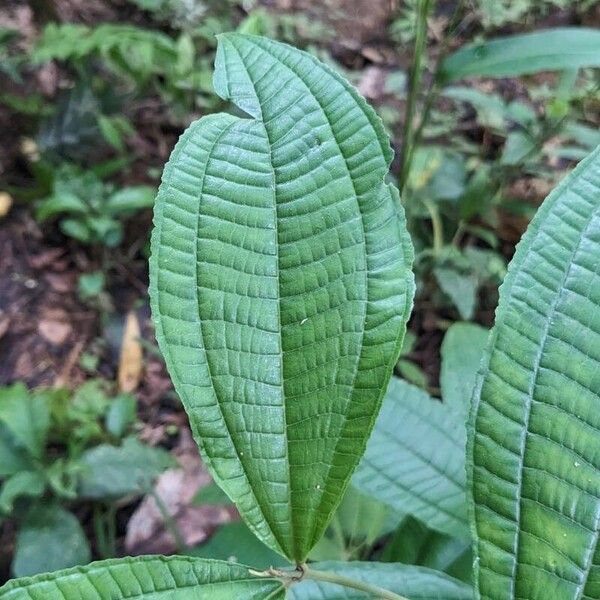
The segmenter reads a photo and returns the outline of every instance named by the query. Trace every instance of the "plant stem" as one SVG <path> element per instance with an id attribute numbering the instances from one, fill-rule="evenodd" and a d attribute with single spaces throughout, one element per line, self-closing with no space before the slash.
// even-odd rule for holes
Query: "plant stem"
<path id="1" fill-rule="evenodd" d="M 426 96 L 419 124 L 413 136 L 412 144 L 413 148 L 418 146 L 421 140 L 424 128 L 428 122 L 431 111 L 435 102 L 439 96 L 441 84 L 441 69 L 443 62 L 446 57 L 451 40 L 459 26 L 464 3 L 465 0 L 458 0 L 454 10 L 444 38 L 440 48 L 439 53 L 434 70 L 432 81 Z M 411 167 L 409 162 L 408 168 Z"/>
<path id="2" fill-rule="evenodd" d="M 431 0 L 418 0 L 417 18 L 413 59 L 409 75 L 409 87 L 404 120 L 401 162 L 399 181 L 399 187 L 401 194 L 407 180 L 413 153 L 414 119 L 417 101 L 423 69 L 423 58 L 425 53 L 427 37 L 427 21 Z"/>
<path id="3" fill-rule="evenodd" d="M 433 254 L 437 255 L 441 252 L 444 245 L 444 238 L 442 221 L 440 215 L 437 205 L 432 201 L 428 199 L 422 200 L 429 213 L 431 218 L 433 235 Z"/>
<path id="4" fill-rule="evenodd" d="M 309 569 L 305 563 L 297 567 L 295 571 L 280 569 L 276 569 L 272 567 L 264 571 L 257 571 L 249 568 L 249 573 L 254 576 L 281 580 L 283 584 L 286 588 L 305 579 L 330 583 L 342 586 L 369 594 L 371 598 L 382 600 L 407 600 L 409 599 L 381 587 L 343 576 L 333 572 L 315 570 Z"/>
<path id="5" fill-rule="evenodd" d="M 104 537 L 104 532 L 101 519 L 100 506 L 97 504 L 95 504 L 93 510 L 93 525 L 96 542 L 98 553 L 102 558 L 106 558 L 105 552 L 106 550 L 106 543 Z"/>
<path id="6" fill-rule="evenodd" d="M 304 567 L 304 578 L 335 584 L 367 593 L 373 598 L 384 600 L 409 600 L 405 597 L 401 596 L 383 588 L 360 581 L 356 580 L 331 572 L 313 570 Z"/>
<path id="7" fill-rule="evenodd" d="M 169 511 L 159 494 L 154 489 L 150 488 L 148 492 L 154 500 L 161 515 L 164 521 L 165 527 L 169 533 L 170 533 L 174 540 L 176 548 L 178 554 L 184 554 L 187 549 L 183 536 L 175 520 Z"/>

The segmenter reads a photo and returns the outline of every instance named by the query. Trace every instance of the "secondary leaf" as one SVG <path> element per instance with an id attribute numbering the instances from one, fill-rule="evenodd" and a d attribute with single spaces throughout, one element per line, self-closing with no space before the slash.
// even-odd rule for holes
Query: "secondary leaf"
<path id="1" fill-rule="evenodd" d="M 478 281 L 476 277 L 470 274 L 463 274 L 453 268 L 439 267 L 434 268 L 434 274 L 441 289 L 450 299 L 457 309 L 461 318 L 467 320 L 472 318 L 475 308 L 477 296 Z"/>
<path id="2" fill-rule="evenodd" d="M 552 71 L 600 66 L 600 31 L 589 28 L 572 27 L 551 29 L 531 33 L 506 37 L 469 45 L 459 49 L 445 60 L 442 67 L 442 75 L 447 82 L 473 76 L 502 77 L 511 77 L 543 71 Z"/>
<path id="3" fill-rule="evenodd" d="M 271 567 L 288 567 L 287 561 L 261 542 L 250 530 L 245 523 L 239 521 L 221 525 L 207 541 L 190 550 L 186 551 L 187 554 L 197 557 L 204 557 L 251 564 L 254 569 L 267 569 Z"/>
<path id="4" fill-rule="evenodd" d="M 156 204 L 151 263 L 151 299 L 159 344 L 205 459 L 217 481 L 234 501 L 253 532 L 274 549 L 301 562 L 322 534 L 359 459 L 378 410 L 383 391 L 399 352 L 413 295 L 412 254 L 396 189 L 383 183 L 393 154 L 377 115 L 345 80 L 310 55 L 260 37 L 229 34 L 219 37 L 214 83 L 217 93 L 250 115 L 251 120 L 224 114 L 210 115 L 193 124 L 180 140 L 166 168 Z"/>
<path id="5" fill-rule="evenodd" d="M 470 540 L 454 538 L 430 529 L 424 524 L 411 516 L 405 518 L 386 544 L 378 559 L 385 562 L 397 562 L 422 566 L 446 573 L 465 582 L 470 582 L 472 573 L 472 561 Z"/>
<path id="6" fill-rule="evenodd" d="M 84 498 L 98 499 L 107 498 L 117 498 L 132 494 L 142 494 L 148 491 L 154 479 L 163 471 L 174 464 L 167 451 L 144 445 L 134 438 L 128 438 L 118 447 L 107 444 L 97 446 L 85 452 L 81 457 L 81 471 L 79 491 L 79 495 Z"/>
<path id="7" fill-rule="evenodd" d="M 353 479 L 353 484 L 359 489 L 395 508 L 398 512 L 412 514 L 436 530 L 458 537 L 468 537 L 466 509 L 464 458 L 465 441 L 464 420 L 463 414 L 428 396 L 424 391 L 393 377 L 365 454 Z"/>
<path id="8" fill-rule="evenodd" d="M 12 435 L 16 443 L 27 450 L 34 458 L 40 458 L 45 444 L 46 436 L 49 425 L 49 410 L 46 395 L 30 393 L 22 383 L 17 383 L 10 387 L 0 389 L 0 421 Z"/>
<path id="9" fill-rule="evenodd" d="M 441 367 L 440 384 L 443 401 L 455 410 L 463 414 L 466 422 L 470 408 L 478 370 L 485 348 L 488 336 L 488 331 L 482 327 L 472 323 L 454 323 L 445 334 L 441 349 Z"/>
<path id="10" fill-rule="evenodd" d="M 600 598 L 600 410 L 600 262 L 600 147 L 585 160 L 544 202 L 519 245 L 500 293 L 500 302 L 470 425 L 469 462 L 472 490 L 476 561 L 475 571 L 481 597 L 492 600 L 511 600 L 516 598 L 566 600 Z"/>
<path id="11" fill-rule="evenodd" d="M 12 568 L 15 577 L 21 577 L 89 563 L 91 553 L 87 539 L 76 517 L 71 513 L 56 505 L 36 505 L 30 510 L 17 536 Z M 0 597 L 4 597 L 2 591 L 0 587 Z"/>
<path id="12" fill-rule="evenodd" d="M 0 589 L 0 600 L 69 600 L 85 598 L 85 600 L 123 600 L 141 597 L 145 600 L 188 600 L 192 597 L 196 600 L 283 600 L 285 592 L 281 582 L 250 576 L 246 567 L 232 563 L 187 557 L 137 557 L 133 558 L 113 559 L 93 563 L 88 566 L 27 578 L 12 580 Z"/>
<path id="13" fill-rule="evenodd" d="M 23 447 L 18 445 L 15 438 L 5 424 L 0 422 L 0 477 L 4 477 L 32 468 L 32 458 Z"/>
<path id="14" fill-rule="evenodd" d="M 447 575 L 427 568 L 396 563 L 356 562 L 324 562 L 310 565 L 315 570 L 332 572 L 356 580 L 361 581 L 387 589 L 411 600 L 472 600 L 473 592 L 471 587 Z M 337 585 L 309 580 L 305 580 L 291 587 L 287 597 L 291 600 L 356 600 L 371 599 L 370 595 Z"/>
<path id="15" fill-rule="evenodd" d="M 33 497 L 40 496 L 44 493 L 45 485 L 45 480 L 43 474 L 38 471 L 21 471 L 6 479 L 2 484 L 0 490 L 0 513 L 10 513 L 16 500 L 20 497 L 25 496 Z"/>

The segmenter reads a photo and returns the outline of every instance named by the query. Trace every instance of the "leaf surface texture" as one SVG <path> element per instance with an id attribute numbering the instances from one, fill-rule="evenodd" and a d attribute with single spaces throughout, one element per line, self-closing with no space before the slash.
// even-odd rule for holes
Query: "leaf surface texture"
<path id="1" fill-rule="evenodd" d="M 476 561 L 475 570 L 481 598 L 492 600 L 518 599 L 589 600 L 600 598 L 600 397 L 600 150 L 594 152 L 546 199 L 520 243 L 501 290 L 496 319 L 471 420 L 469 469 L 472 486 Z"/>
<path id="2" fill-rule="evenodd" d="M 465 420 L 463 407 L 459 405 L 456 410 L 450 406 L 430 397 L 426 392 L 397 378 L 392 378 L 382 408 L 363 458 L 353 478 L 353 483 L 357 488 L 394 508 L 400 513 L 412 514 L 432 528 L 456 537 L 468 538 L 468 523 L 466 511 L 465 476 Z"/>
<path id="3" fill-rule="evenodd" d="M 219 37 L 214 83 L 216 91 L 253 118 L 216 114 L 194 123 L 182 137 L 166 167 L 156 205 L 151 264 L 151 298 L 158 339 L 175 386 L 187 410 L 196 439 L 215 478 L 233 500 L 253 532 L 274 549 L 297 561 L 303 560 L 323 532 L 365 447 L 392 367 L 398 355 L 412 299 L 411 250 L 396 189 L 384 183 L 392 153 L 378 117 L 346 81 L 313 57 L 283 44 L 252 36 L 229 34 Z"/>
<path id="4" fill-rule="evenodd" d="M 254 600 L 284 600 L 285 591 L 280 581 L 261 579 L 249 575 L 247 568 L 233 563 L 184 557 L 138 557 L 136 558 L 113 559 L 93 563 L 87 566 L 31 577 L 13 580 L 0 588 L 0 599 L 5 600 L 142 600 Z"/>

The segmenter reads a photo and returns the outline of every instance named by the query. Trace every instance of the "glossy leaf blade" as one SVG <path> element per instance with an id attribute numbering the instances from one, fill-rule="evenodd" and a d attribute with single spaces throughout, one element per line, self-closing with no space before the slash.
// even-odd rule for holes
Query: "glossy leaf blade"
<path id="1" fill-rule="evenodd" d="M 412 300 L 411 250 L 396 189 L 383 183 L 392 154 L 379 119 L 346 81 L 309 55 L 282 44 L 251 36 L 228 34 L 220 37 L 214 81 L 216 91 L 253 117 L 249 120 L 219 113 L 199 120 L 183 135 L 166 167 L 156 205 L 151 264 L 151 296 L 157 336 L 173 381 L 189 415 L 194 433 L 213 475 L 237 505 L 248 525 L 267 545 L 300 562 L 319 539 L 364 448 L 401 343 Z"/>
<path id="2" fill-rule="evenodd" d="M 464 412 L 454 409 L 432 398 L 425 391 L 393 377 L 365 454 L 352 480 L 357 488 L 394 508 L 401 513 L 410 513 L 432 528 L 456 537 L 468 538 L 468 524 L 466 510 L 465 477 L 465 433 Z"/>
<path id="3" fill-rule="evenodd" d="M 600 150 L 596 150 L 546 199 L 520 243 L 501 290 L 496 322 L 490 341 L 469 432 L 469 465 L 472 488 L 477 580 L 481 597 L 491 600 L 506 600 L 519 598 L 565 600 L 596 599 L 600 597 L 600 398 Z"/>
<path id="4" fill-rule="evenodd" d="M 590 28 L 571 27 L 550 29 L 521 35 L 516 35 L 468 45 L 451 54 L 444 62 L 442 68 L 442 76 L 447 81 L 452 81 L 467 77 L 477 76 L 496 77 L 511 77 L 539 72 L 600 66 L 600 31 Z"/>
<path id="5" fill-rule="evenodd" d="M 249 574 L 246 567 L 232 563 L 186 557 L 149 557 L 114 559 L 93 563 L 85 567 L 74 568 L 47 574 L 13 580 L 0 588 L 0 600 L 122 600 L 137 598 L 148 600 L 234 600 L 284 600 L 285 590 L 281 582 L 267 579 L 259 579 Z"/>
<path id="6" fill-rule="evenodd" d="M 352 562 L 329 562 L 315 563 L 310 566 L 315 570 L 331 572 L 389 590 L 410 600 L 472 600 L 473 592 L 471 587 L 443 573 L 423 567 L 393 563 L 362 562 L 354 561 Z M 292 586 L 287 596 L 291 600 L 365 600 L 373 597 L 363 592 L 333 584 L 306 580 Z"/>

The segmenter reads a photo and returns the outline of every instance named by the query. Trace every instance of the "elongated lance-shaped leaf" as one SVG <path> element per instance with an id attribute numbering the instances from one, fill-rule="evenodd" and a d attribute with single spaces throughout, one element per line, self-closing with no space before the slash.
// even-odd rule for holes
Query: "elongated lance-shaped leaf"
<path id="1" fill-rule="evenodd" d="M 0 588 L 0 600 L 124 600 L 136 598 L 142 600 L 258 600 L 283 600 L 285 596 L 284 586 L 278 580 L 258 578 L 251 575 L 246 567 L 228 562 L 185 557 L 147 557 L 113 559 L 96 562 L 84 567 L 78 567 L 41 575 L 12 580 Z"/>
<path id="2" fill-rule="evenodd" d="M 600 598 L 600 345 L 600 149 L 595 151 L 545 200 L 519 245 L 501 290 L 496 319 L 475 400 L 469 434 L 469 467 L 472 491 L 476 562 L 475 573 L 481 598 L 496 600 L 523 598 L 530 600 L 590 600 Z"/>
<path id="3" fill-rule="evenodd" d="M 504 37 L 467 45 L 457 50 L 444 60 L 440 75 L 444 80 L 449 81 L 475 76 L 496 77 L 511 77 L 539 72 L 600 66 L 600 31 L 592 28 L 569 27 L 551 29 Z"/>
<path id="4" fill-rule="evenodd" d="M 189 415 L 193 431 L 215 479 L 232 498 L 253 532 L 278 552 L 301 562 L 322 534 L 365 447 L 402 340 L 412 300 L 411 249 L 396 189 L 384 182 L 392 155 L 383 127 L 374 112 L 345 80 L 310 55 L 264 38 L 234 34 L 220 36 L 213 84 L 218 94 L 236 104 L 252 118 L 218 114 L 200 119 L 182 136 L 166 168 L 156 204 L 151 263 L 151 298 L 158 340 L 175 385 Z"/>
<path id="5" fill-rule="evenodd" d="M 363 458 L 352 480 L 354 487 L 396 509 L 400 514 L 407 513 L 415 516 L 432 528 L 456 537 L 469 538 L 469 532 L 466 507 L 465 470 L 465 418 L 462 401 L 453 406 L 430 397 L 426 392 L 402 380 L 392 378 L 380 413 Z"/>

